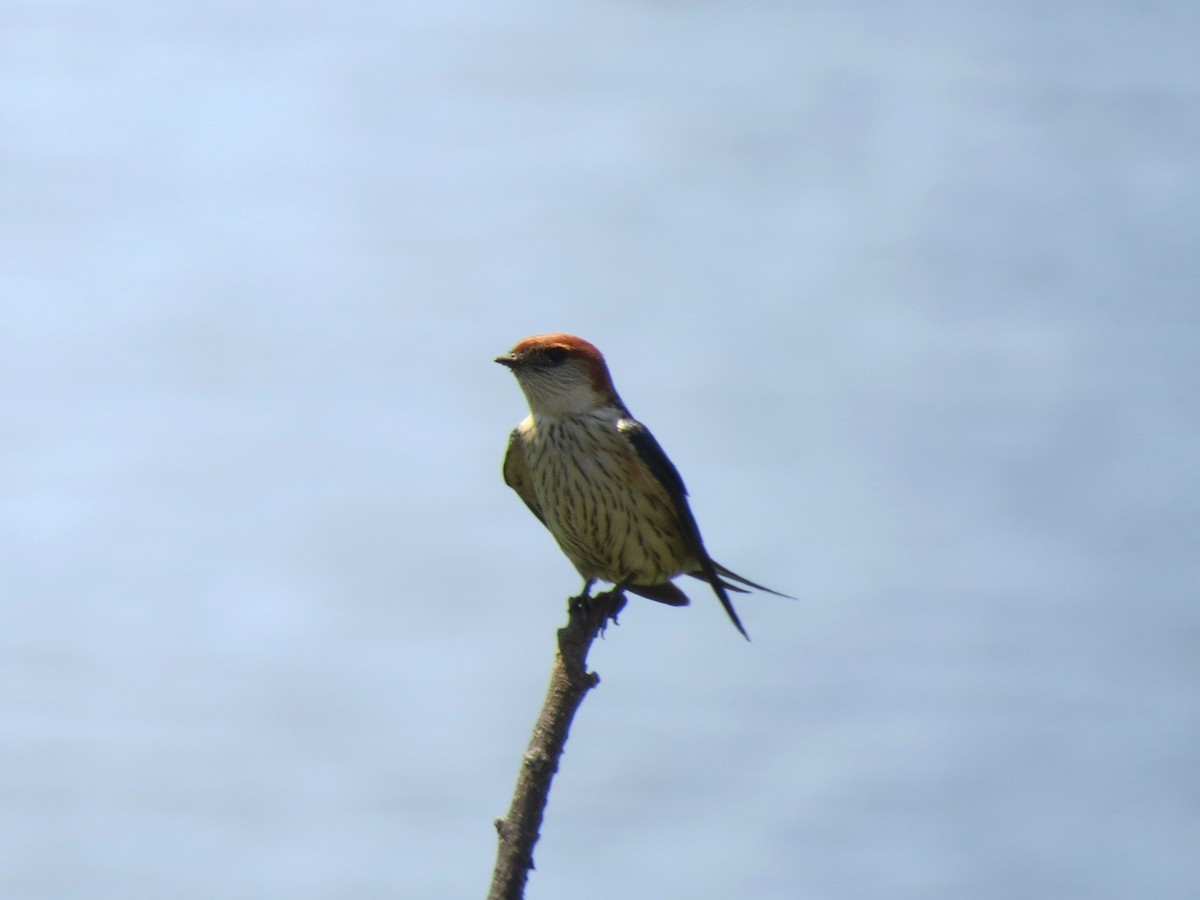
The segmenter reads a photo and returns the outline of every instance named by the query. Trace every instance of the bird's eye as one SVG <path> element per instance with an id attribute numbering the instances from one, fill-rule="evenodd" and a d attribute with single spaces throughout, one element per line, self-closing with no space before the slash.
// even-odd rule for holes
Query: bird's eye
<path id="1" fill-rule="evenodd" d="M 567 350 L 562 347 L 550 347 L 545 349 L 544 354 L 545 359 L 552 365 L 557 365 L 562 363 L 567 357 Z"/>

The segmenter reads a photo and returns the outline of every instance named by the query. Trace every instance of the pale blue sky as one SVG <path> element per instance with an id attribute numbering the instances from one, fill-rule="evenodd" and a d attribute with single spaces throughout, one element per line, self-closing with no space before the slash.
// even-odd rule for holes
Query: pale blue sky
<path id="1" fill-rule="evenodd" d="M 0 13 L 0 661 L 0 893 L 17 899 L 482 896 L 495 854 L 491 820 L 505 809 L 576 574 L 498 475 L 507 432 L 525 413 L 518 388 L 491 359 L 530 332 L 574 330 L 606 351 L 620 392 L 680 466 L 713 555 L 732 568 L 801 599 L 742 598 L 747 645 L 698 586 L 684 611 L 635 600 L 593 657 L 604 682 L 585 704 L 556 785 L 529 897 L 597 898 L 1193 898 L 1200 889 L 1196 683 L 1200 284 L 1200 14 L 1194 4 L 774 3 L 268 4 L 9 3 Z"/>

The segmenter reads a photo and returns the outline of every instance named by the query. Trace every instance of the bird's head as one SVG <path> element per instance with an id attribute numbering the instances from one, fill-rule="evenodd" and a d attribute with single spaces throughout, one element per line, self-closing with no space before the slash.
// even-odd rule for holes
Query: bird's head
<path id="1" fill-rule="evenodd" d="M 578 414 L 601 408 L 623 406 L 613 387 L 604 358 L 594 345 L 578 337 L 560 333 L 553 333 L 529 337 L 517 343 L 511 351 L 494 360 L 513 371 L 533 413 L 552 416 Z"/>

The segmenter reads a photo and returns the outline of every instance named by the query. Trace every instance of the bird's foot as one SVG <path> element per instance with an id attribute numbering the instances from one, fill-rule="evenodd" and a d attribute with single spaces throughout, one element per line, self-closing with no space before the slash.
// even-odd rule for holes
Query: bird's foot
<path id="1" fill-rule="evenodd" d="M 573 615 L 577 614 L 589 621 L 599 634 L 603 635 L 609 620 L 619 625 L 618 616 L 626 604 L 626 599 L 623 591 L 619 586 L 593 596 L 588 591 L 588 585 L 580 595 L 569 598 L 568 603 L 569 613 Z"/>

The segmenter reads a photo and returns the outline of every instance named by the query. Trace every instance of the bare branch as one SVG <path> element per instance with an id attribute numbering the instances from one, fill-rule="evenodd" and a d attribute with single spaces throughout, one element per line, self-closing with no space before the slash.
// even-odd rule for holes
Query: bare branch
<path id="1" fill-rule="evenodd" d="M 587 671 L 586 660 L 592 642 L 604 629 L 610 617 L 614 622 L 626 600 L 618 588 L 592 597 L 571 598 L 567 625 L 557 632 L 558 645 L 546 698 L 520 769 L 508 816 L 494 821 L 499 837 L 499 850 L 488 900 L 522 900 L 528 873 L 533 867 L 533 848 L 538 838 L 552 780 L 558 767 L 575 713 L 589 690 L 599 682 L 598 675 Z"/>

